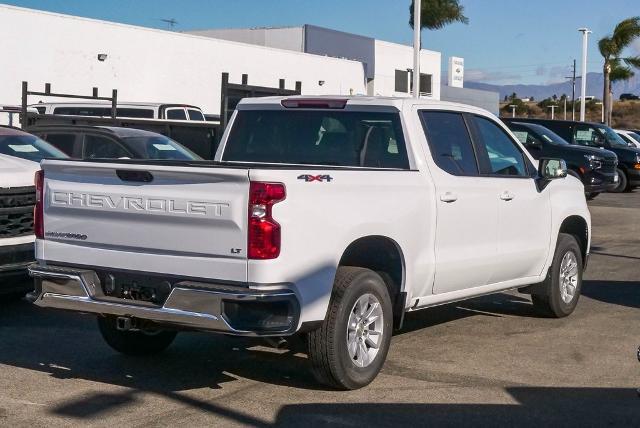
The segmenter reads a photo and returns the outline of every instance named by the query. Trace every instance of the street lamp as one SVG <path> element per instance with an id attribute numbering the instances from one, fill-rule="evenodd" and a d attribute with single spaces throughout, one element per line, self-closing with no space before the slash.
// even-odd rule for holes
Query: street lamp
<path id="1" fill-rule="evenodd" d="M 512 104 L 508 106 L 511 108 L 512 108 L 512 118 L 515 118 L 517 105 Z"/>
<path id="2" fill-rule="evenodd" d="M 577 30 L 583 34 L 582 47 L 582 56 L 581 75 L 582 73 L 581 82 L 581 93 L 580 116 L 580 121 L 584 122 L 585 120 L 586 95 L 587 63 L 588 34 L 593 32 L 587 28 L 581 28 Z"/>
<path id="3" fill-rule="evenodd" d="M 420 47 L 421 35 L 421 0 L 414 0 L 414 35 L 413 46 L 414 52 L 413 95 L 415 99 L 419 98 L 420 90 L 420 53 L 421 45 Z"/>
<path id="4" fill-rule="evenodd" d="M 551 110 L 551 119 L 554 120 L 555 112 L 555 107 L 556 109 L 557 105 L 550 105 L 546 108 L 550 108 Z"/>
<path id="5" fill-rule="evenodd" d="M 604 125 L 605 120 L 604 109 L 604 103 L 602 102 L 597 102 L 594 104 L 602 106 L 601 107 L 601 121 Z"/>

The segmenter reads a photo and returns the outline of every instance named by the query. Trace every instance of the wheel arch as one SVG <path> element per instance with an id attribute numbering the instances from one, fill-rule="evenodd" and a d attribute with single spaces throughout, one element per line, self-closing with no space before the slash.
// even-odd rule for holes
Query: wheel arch
<path id="1" fill-rule="evenodd" d="M 584 217 L 577 215 L 573 215 L 564 219 L 559 229 L 559 233 L 564 233 L 569 234 L 575 237 L 580 247 L 583 263 L 586 267 L 589 241 L 589 233 L 588 222 Z"/>
<path id="2" fill-rule="evenodd" d="M 405 285 L 406 281 L 406 269 L 405 258 L 401 247 L 394 239 L 381 235 L 371 235 L 358 238 L 347 245 L 341 256 L 338 266 L 355 266 L 370 269 L 381 275 L 386 284 L 393 304 L 394 318 L 397 329 L 401 326 L 405 309 L 406 297 Z"/>

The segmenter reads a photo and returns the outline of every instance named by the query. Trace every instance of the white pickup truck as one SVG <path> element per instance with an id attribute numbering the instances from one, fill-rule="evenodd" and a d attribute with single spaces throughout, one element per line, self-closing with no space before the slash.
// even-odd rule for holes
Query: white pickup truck
<path id="1" fill-rule="evenodd" d="M 539 168 L 507 128 L 489 112 L 473 107 L 436 101 L 366 97 L 330 98 L 252 98 L 239 103 L 213 162 L 191 162 L 107 160 L 44 160 L 37 182 L 36 263 L 29 269 L 37 284 L 32 298 L 38 306 L 98 314 L 100 332 L 111 347 L 126 354 L 143 354 L 165 350 L 180 328 L 240 335 L 282 337 L 302 332 L 306 337 L 311 368 L 319 381 L 342 390 L 362 387 L 374 379 L 384 363 L 394 328 L 400 327 L 406 312 L 515 288 L 532 295 L 533 305 L 552 318 L 569 315 L 577 305 L 590 244 L 590 219 L 581 182 L 567 175 L 563 160 L 540 159 Z"/>

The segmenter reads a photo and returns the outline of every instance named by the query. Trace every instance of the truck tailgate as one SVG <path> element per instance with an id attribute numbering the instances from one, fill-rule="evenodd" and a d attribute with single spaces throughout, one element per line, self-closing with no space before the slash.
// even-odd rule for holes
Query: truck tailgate
<path id="1" fill-rule="evenodd" d="M 44 192 L 44 222 L 45 240 L 37 243 L 37 259 L 46 261 L 127 270 L 231 281 L 247 281 L 247 203 L 249 186 L 248 169 L 140 164 L 129 164 L 46 160 L 42 166 L 45 175 Z"/>

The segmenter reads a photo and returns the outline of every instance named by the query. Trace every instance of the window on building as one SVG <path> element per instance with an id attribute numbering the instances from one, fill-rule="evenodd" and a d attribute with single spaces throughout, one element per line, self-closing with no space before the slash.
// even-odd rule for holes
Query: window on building
<path id="1" fill-rule="evenodd" d="M 409 93 L 409 85 L 408 83 L 409 79 L 409 75 L 408 71 L 404 70 L 395 70 L 395 92 Z"/>
<path id="2" fill-rule="evenodd" d="M 432 75 L 428 74 L 425 74 L 421 73 L 420 76 L 420 84 L 419 82 L 420 89 L 420 93 L 423 94 L 432 94 Z"/>

